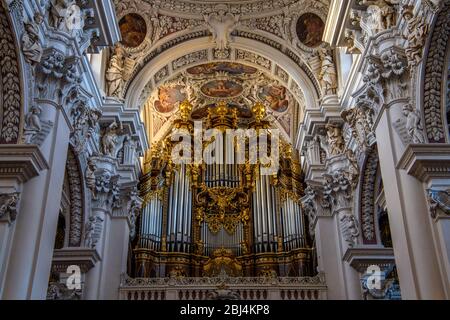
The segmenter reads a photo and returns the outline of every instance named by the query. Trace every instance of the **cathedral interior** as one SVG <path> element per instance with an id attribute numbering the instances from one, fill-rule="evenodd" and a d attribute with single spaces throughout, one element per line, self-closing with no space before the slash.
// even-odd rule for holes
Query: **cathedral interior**
<path id="1" fill-rule="evenodd" d="M 63 0 L 0 0 L 0 300 L 395 300 L 450 300 L 450 0 Z"/>

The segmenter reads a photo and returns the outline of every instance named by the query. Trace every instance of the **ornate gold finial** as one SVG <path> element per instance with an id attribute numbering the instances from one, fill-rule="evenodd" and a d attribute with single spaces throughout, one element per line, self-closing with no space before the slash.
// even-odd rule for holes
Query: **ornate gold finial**
<path id="1" fill-rule="evenodd" d="M 192 104 L 187 100 L 185 100 L 181 103 L 180 103 L 179 107 L 181 118 L 182 120 L 186 122 L 189 121 L 189 118 L 193 108 Z"/>
<path id="2" fill-rule="evenodd" d="M 216 111 L 215 109 L 217 115 L 222 118 L 225 118 L 228 112 L 228 107 L 226 102 L 224 101 L 220 101 L 222 102 L 217 103 L 216 107 Z"/>
<path id="3" fill-rule="evenodd" d="M 263 103 L 259 102 L 253 106 L 252 111 L 254 113 L 256 121 L 259 122 L 261 122 L 264 118 L 266 114 L 266 109 Z"/>

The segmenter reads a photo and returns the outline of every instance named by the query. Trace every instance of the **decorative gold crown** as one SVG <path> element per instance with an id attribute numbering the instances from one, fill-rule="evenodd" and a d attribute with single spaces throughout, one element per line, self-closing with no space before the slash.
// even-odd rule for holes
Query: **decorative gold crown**
<path id="1" fill-rule="evenodd" d="M 231 128 L 237 128 L 238 117 L 238 113 L 236 108 L 229 108 L 227 102 L 222 101 L 217 103 L 215 108 L 209 108 L 208 113 L 207 124 L 208 128 L 226 129 Z"/>

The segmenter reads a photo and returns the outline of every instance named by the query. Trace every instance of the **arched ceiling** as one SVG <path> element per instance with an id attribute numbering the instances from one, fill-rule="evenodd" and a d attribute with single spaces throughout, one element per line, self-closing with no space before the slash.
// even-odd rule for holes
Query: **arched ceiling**
<path id="1" fill-rule="evenodd" d="M 123 38 L 121 46 L 124 50 L 125 58 L 122 87 L 116 97 L 126 100 L 126 107 L 142 107 L 148 105 L 150 99 L 155 99 L 163 87 L 194 66 L 206 63 L 219 62 L 239 63 L 254 68 L 267 79 L 286 89 L 287 93 L 297 105 L 297 114 L 301 114 L 303 107 L 318 107 L 318 101 L 321 97 L 320 76 L 321 59 L 320 52 L 329 48 L 321 40 L 330 0 L 250 0 L 246 1 L 154 0 L 114 0 Z"/>
<path id="2" fill-rule="evenodd" d="M 270 75 L 251 66 L 233 62 L 211 62 L 187 67 L 170 79 L 160 84 L 147 99 L 144 108 L 144 118 L 150 127 L 148 133 L 152 140 L 160 140 L 170 128 L 170 124 L 177 118 L 178 105 L 187 99 L 193 104 L 194 108 L 191 116 L 192 120 L 204 120 L 207 115 L 208 108 L 214 107 L 218 102 L 227 102 L 230 108 L 234 108 L 238 110 L 240 122 L 247 123 L 255 120 L 251 108 L 258 102 L 264 103 L 267 107 L 267 115 L 273 124 L 281 130 L 285 140 L 290 141 L 293 133 L 296 129 L 295 124 L 298 119 L 299 99 L 303 104 L 303 96 L 297 95 L 297 100 L 287 88 L 283 82 L 273 79 Z"/>

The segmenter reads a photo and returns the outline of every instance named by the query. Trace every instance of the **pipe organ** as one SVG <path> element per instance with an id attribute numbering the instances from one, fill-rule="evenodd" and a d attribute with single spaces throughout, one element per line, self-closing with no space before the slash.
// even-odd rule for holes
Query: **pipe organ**
<path id="1" fill-rule="evenodd" d="M 208 113 L 202 121 L 204 134 L 206 130 L 213 129 L 216 133 L 212 139 L 203 142 L 201 149 L 204 160 L 200 163 L 189 161 L 177 161 L 187 155 L 176 154 L 179 158 L 174 157 L 174 148 L 178 141 L 173 142 L 170 134 L 154 144 L 145 159 L 145 175 L 141 178 L 140 190 L 144 203 L 138 223 L 138 234 L 134 243 L 134 273 L 136 277 L 198 276 L 216 276 L 223 272 L 236 276 L 309 276 L 314 274 L 313 249 L 305 231 L 306 222 L 299 200 L 303 194 L 301 166 L 297 154 L 285 140 L 279 143 L 279 169 L 270 175 L 261 174 L 263 163 L 250 161 L 248 150 L 252 148 L 251 140 L 247 137 L 235 136 L 230 140 L 227 133 L 229 129 L 252 129 L 258 133 L 263 129 L 271 129 L 271 124 L 265 120 L 265 106 L 257 103 L 253 108 L 253 118 L 249 120 L 240 118 L 238 110 L 224 102 L 208 108 Z M 194 154 L 194 124 L 190 117 L 193 108 L 188 102 L 180 103 L 180 118 L 174 122 L 173 130 L 183 130 L 191 136 L 189 158 Z M 245 145 L 244 156 L 239 153 Z M 267 147 L 270 151 L 270 136 Z M 263 148 L 256 144 L 255 149 Z"/>

